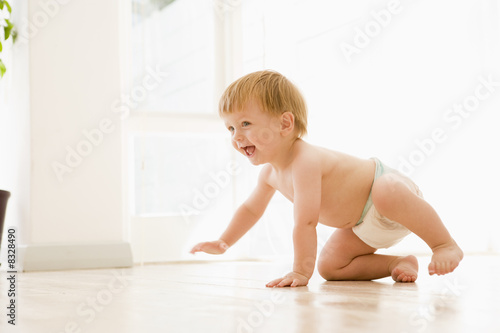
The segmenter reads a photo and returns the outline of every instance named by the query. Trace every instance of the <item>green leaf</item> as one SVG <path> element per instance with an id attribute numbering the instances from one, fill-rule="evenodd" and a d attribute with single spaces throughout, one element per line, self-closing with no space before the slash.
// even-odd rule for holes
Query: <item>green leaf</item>
<path id="1" fill-rule="evenodd" d="M 6 68 L 4 64 L 0 58 L 0 78 L 3 77 L 4 73 L 6 72 Z"/>
<path id="2" fill-rule="evenodd" d="M 6 6 L 8 10 L 9 13 L 11 13 L 12 9 L 9 3 L 5 0 L 3 0 L 3 2 Z"/>
<path id="3" fill-rule="evenodd" d="M 11 31 L 13 27 L 13 24 L 7 19 L 5 19 L 5 21 L 7 24 L 8 25 L 4 27 L 4 39 L 7 40 L 10 36 Z"/>
<path id="4" fill-rule="evenodd" d="M 15 30 L 15 29 L 11 31 L 11 35 L 13 39 L 13 43 L 15 43 L 18 35 L 17 30 Z"/>
<path id="5" fill-rule="evenodd" d="M 3 46 L 2 48 L 2 44 L 0 40 L 0 51 L 1 53 Z"/>
<path id="6" fill-rule="evenodd" d="M 10 4 L 6 1 L 8 0 L 0 0 L 0 10 L 3 10 L 4 6 L 4 3 L 9 13 L 11 13 L 12 10 Z"/>

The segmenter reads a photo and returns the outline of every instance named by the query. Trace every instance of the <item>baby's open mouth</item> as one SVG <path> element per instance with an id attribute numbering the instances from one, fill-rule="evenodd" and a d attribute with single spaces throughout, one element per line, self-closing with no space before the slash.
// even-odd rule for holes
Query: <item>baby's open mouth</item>
<path id="1" fill-rule="evenodd" d="M 245 152 L 248 158 L 249 157 L 253 156 L 253 155 L 255 151 L 255 146 L 247 146 L 242 149 L 245 151 Z"/>

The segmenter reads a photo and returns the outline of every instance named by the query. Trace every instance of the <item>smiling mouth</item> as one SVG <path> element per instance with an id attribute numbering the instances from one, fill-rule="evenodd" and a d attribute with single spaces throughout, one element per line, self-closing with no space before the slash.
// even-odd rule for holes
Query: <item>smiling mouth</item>
<path id="1" fill-rule="evenodd" d="M 247 147 L 243 147 L 243 149 L 247 157 L 252 157 L 254 154 L 255 150 L 255 146 L 245 146 Z"/>

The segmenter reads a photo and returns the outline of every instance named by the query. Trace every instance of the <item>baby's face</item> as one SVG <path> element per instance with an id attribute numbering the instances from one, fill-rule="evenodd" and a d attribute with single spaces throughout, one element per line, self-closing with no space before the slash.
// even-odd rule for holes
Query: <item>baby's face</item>
<path id="1" fill-rule="evenodd" d="M 280 137 L 280 122 L 279 118 L 262 111 L 258 103 L 250 100 L 241 111 L 236 111 L 232 113 L 223 115 L 222 118 L 226 127 L 231 132 L 232 143 L 233 147 L 242 154 L 246 156 L 252 164 L 256 165 L 266 163 L 270 161 L 275 153 L 275 149 Z"/>

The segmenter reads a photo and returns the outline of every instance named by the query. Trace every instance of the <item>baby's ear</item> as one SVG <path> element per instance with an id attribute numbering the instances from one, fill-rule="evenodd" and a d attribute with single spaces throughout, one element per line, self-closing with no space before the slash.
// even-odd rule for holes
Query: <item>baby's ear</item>
<path id="1" fill-rule="evenodd" d="M 287 135 L 295 130 L 294 129 L 294 115 L 290 112 L 286 111 L 281 115 L 280 130 L 282 134 Z"/>

